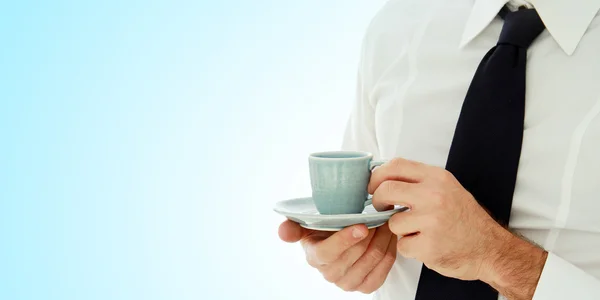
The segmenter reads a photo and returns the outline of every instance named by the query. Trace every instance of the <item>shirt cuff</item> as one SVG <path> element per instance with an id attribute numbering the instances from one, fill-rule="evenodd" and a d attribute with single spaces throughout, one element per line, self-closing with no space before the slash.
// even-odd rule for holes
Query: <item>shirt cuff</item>
<path id="1" fill-rule="evenodd" d="M 534 295 L 533 300 L 562 300 L 566 299 L 589 300 L 596 300 L 600 299 L 600 280 L 587 273 L 563 259 L 549 252 L 547 259 L 539 281 Z"/>

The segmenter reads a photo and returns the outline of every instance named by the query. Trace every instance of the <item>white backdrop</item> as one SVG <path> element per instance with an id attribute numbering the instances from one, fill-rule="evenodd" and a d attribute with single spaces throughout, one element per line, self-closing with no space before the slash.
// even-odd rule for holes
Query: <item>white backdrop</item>
<path id="1" fill-rule="evenodd" d="M 276 1 L 272 0 L 194 1 L 184 0 L 22 1 L 6 2 L 0 14 L 0 142 L 0 299 L 92 300 L 279 299 L 292 300 L 369 299 L 363 295 L 342 292 L 305 263 L 301 247 L 279 241 L 276 230 L 283 218 L 271 210 L 275 201 L 310 195 L 307 156 L 310 152 L 338 149 L 354 97 L 356 74 L 361 40 L 368 23 L 384 0 Z"/>

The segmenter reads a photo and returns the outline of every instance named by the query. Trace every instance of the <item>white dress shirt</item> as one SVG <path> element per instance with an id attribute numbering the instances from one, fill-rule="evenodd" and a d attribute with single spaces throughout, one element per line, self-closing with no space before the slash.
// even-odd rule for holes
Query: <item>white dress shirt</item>
<path id="1" fill-rule="evenodd" d="M 524 138 L 509 227 L 546 249 L 549 254 L 536 290 L 534 300 L 600 300 L 600 17 L 596 17 L 600 7 L 600 0 L 534 0 L 530 3 L 536 8 L 547 28 L 528 49 L 526 108 Z M 370 151 L 379 159 L 402 157 L 441 167 L 445 165 L 461 106 L 474 73 L 484 54 L 496 44 L 503 22 L 496 15 L 506 0 L 391 0 L 380 10 L 371 23 L 364 38 L 357 88 L 357 97 L 344 139 L 343 149 Z M 422 263 L 399 255 L 384 284 L 375 294 L 375 300 L 414 300 Z"/>

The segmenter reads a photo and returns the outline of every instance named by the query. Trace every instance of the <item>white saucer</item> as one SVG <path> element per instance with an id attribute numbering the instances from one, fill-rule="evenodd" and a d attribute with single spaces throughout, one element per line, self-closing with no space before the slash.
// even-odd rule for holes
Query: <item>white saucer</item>
<path id="1" fill-rule="evenodd" d="M 392 210 L 379 212 L 371 205 L 366 206 L 362 213 L 354 214 L 324 215 L 319 214 L 310 196 L 304 198 L 300 198 L 285 200 L 275 204 L 274 211 L 297 223 L 301 226 L 308 229 L 323 231 L 338 231 L 346 227 L 357 224 L 364 224 L 369 228 L 375 228 L 385 224 L 392 215 L 399 212 L 405 211 L 407 207 L 396 207 Z"/>

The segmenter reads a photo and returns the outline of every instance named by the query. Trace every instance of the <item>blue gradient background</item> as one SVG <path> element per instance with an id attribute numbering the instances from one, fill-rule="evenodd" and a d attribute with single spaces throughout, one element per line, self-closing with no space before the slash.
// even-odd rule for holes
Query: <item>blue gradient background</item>
<path id="1" fill-rule="evenodd" d="M 322 279 L 318 272 L 307 266 L 300 246 L 278 241 L 277 226 L 284 219 L 272 211 L 273 202 L 309 194 L 307 153 L 338 148 L 354 96 L 355 76 L 362 36 L 370 19 L 384 1 L 333 0 L 275 1 L 55 1 L 3 1 L 0 15 L 0 299 L 364 299 L 370 296 L 344 293 Z"/>

